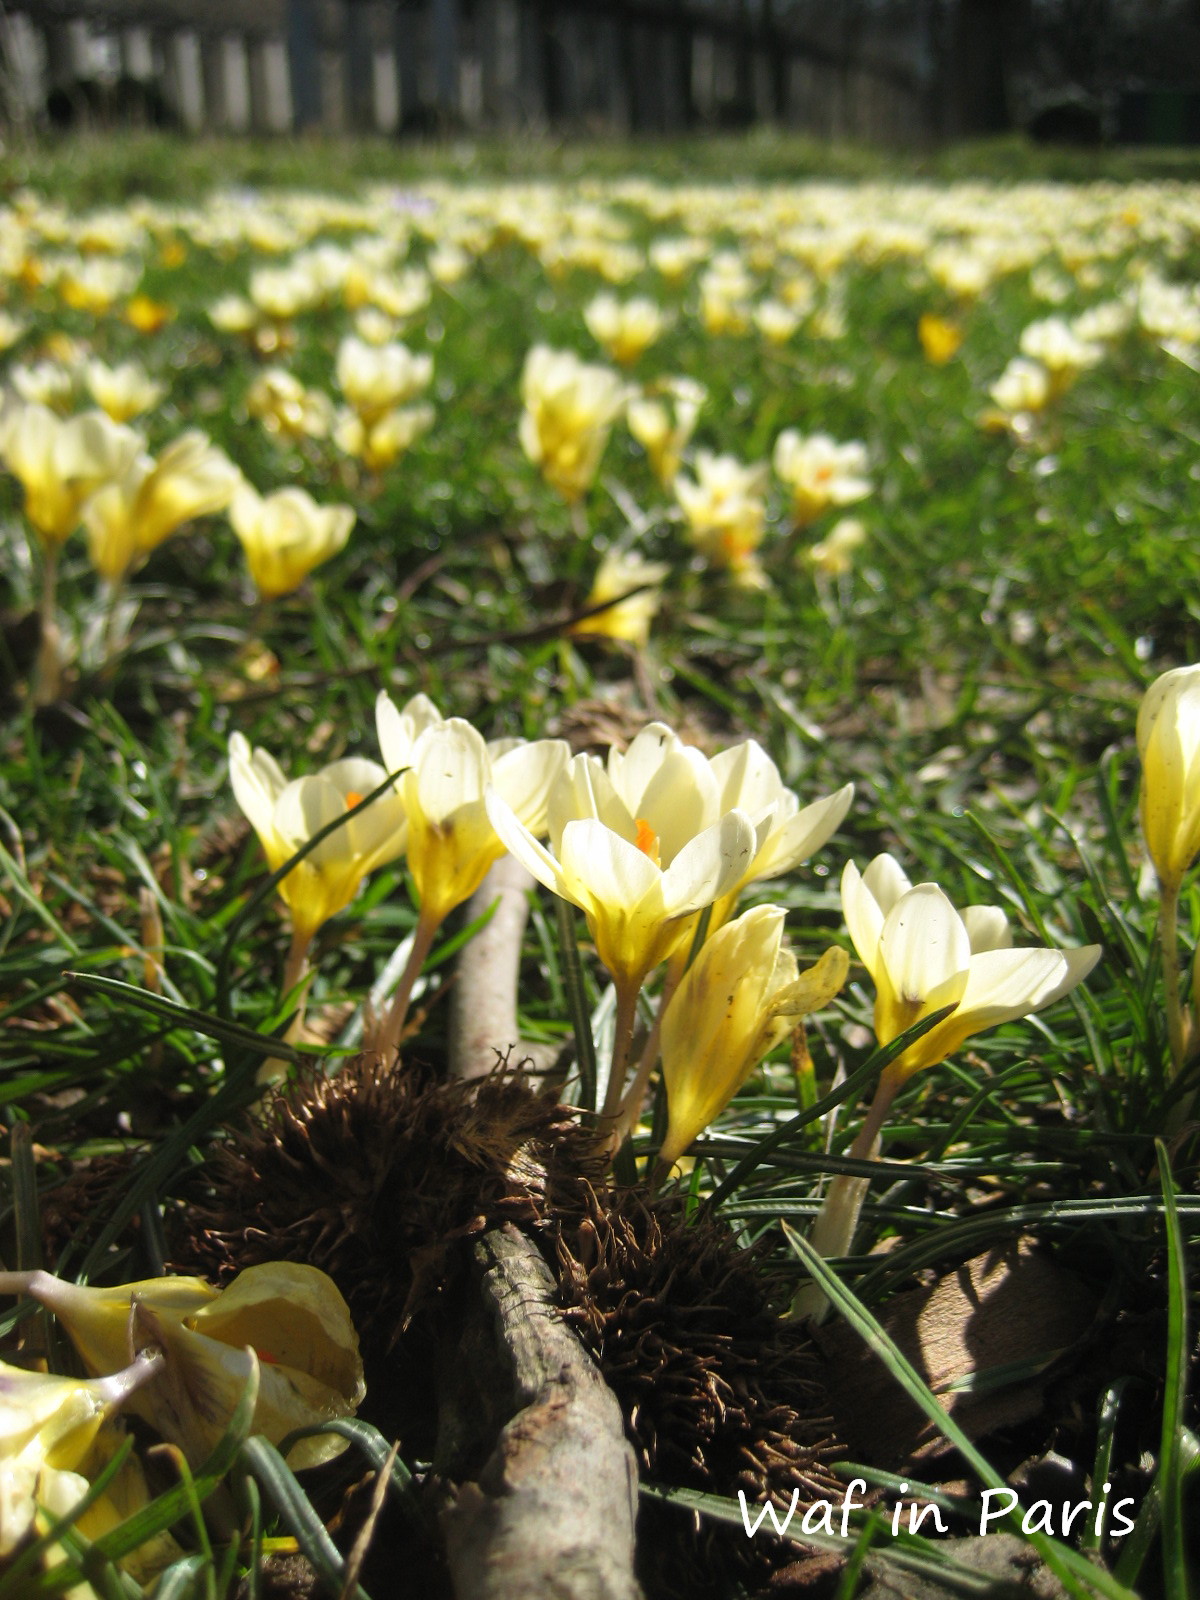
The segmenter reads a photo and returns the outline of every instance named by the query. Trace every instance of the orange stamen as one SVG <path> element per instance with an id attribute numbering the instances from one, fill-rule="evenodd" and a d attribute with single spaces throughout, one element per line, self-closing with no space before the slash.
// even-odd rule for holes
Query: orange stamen
<path id="1" fill-rule="evenodd" d="M 348 791 L 345 796 L 347 810 L 351 809 L 361 803 L 364 797 L 360 792 L 354 791 Z"/>
<path id="2" fill-rule="evenodd" d="M 636 821 L 636 833 L 635 844 L 638 850 L 644 854 L 657 866 L 661 867 L 659 847 L 659 837 L 647 821 L 639 817 Z"/>

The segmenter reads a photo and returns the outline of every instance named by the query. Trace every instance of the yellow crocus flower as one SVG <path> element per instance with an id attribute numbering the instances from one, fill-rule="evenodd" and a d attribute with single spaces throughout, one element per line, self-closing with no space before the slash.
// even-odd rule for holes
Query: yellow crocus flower
<path id="1" fill-rule="evenodd" d="M 26 517 L 47 546 L 58 548 L 79 525 L 85 503 L 103 485 L 124 475 L 136 458 L 143 442 L 135 432 L 114 422 L 101 411 L 89 411 L 64 421 L 43 405 L 15 403 L 0 415 L 0 459 L 24 489 Z"/>
<path id="2" fill-rule="evenodd" d="M 841 885 L 843 912 L 856 949 L 876 986 L 875 1031 L 879 1044 L 887 1044 L 924 1017 L 950 1005 L 955 1009 L 888 1066 L 884 1080 L 900 1084 L 918 1070 L 939 1063 L 977 1033 L 1043 1009 L 1078 985 L 1098 962 L 1102 947 L 1093 945 L 1072 949 L 1014 948 L 1004 911 L 994 906 L 972 906 L 959 913 L 936 883 L 911 884 L 896 859 L 886 853 L 875 858 L 862 875 L 852 861 L 846 864 Z"/>
<path id="3" fill-rule="evenodd" d="M 521 445 L 530 461 L 539 467 L 546 481 L 570 503 L 579 500 L 594 480 L 614 420 L 626 402 L 626 391 L 618 375 L 609 369 L 584 363 L 571 353 L 537 345 L 528 353 L 522 377 L 523 412 L 519 431 Z"/>
<path id="4" fill-rule="evenodd" d="M 413 446 L 432 426 L 435 415 L 433 407 L 425 403 L 386 411 L 370 422 L 351 409 L 344 410 L 339 416 L 333 432 L 334 443 L 346 454 L 362 461 L 369 472 L 380 472 L 391 466 Z"/>
<path id="5" fill-rule="evenodd" d="M 375 762 L 351 757 L 328 765 L 318 773 L 289 781 L 272 756 L 262 748 L 252 750 L 244 735 L 235 732 L 230 741 L 230 775 L 235 797 L 258 837 L 272 871 L 277 870 L 324 826 L 345 815 L 385 781 L 387 772 Z M 331 832 L 280 881 L 279 893 L 291 913 L 295 945 L 305 947 L 322 924 L 350 902 L 364 878 L 376 867 L 396 857 L 403 848 L 404 806 L 387 790 L 374 803 Z"/>
<path id="6" fill-rule="evenodd" d="M 804 436 L 794 429 L 787 429 L 779 435 L 775 445 L 773 461 L 775 472 L 792 496 L 792 519 L 798 527 L 805 527 L 830 506 L 841 507 L 861 500 L 872 492 L 872 485 L 867 475 L 867 447 L 859 441 L 839 443 L 823 432 Z"/>
<path id="7" fill-rule="evenodd" d="M 165 448 L 157 459 L 140 452 L 118 479 L 105 485 L 87 502 L 83 517 L 91 562 L 102 577 L 116 584 L 178 528 L 195 517 L 225 509 L 241 477 L 237 467 L 199 431 L 190 429 Z"/>
<path id="8" fill-rule="evenodd" d="M 229 511 L 231 524 L 242 545 L 252 577 L 262 598 L 272 599 L 295 590 L 310 572 L 345 547 L 356 516 L 352 507 L 344 505 L 319 506 L 302 488 L 288 487 L 264 497 L 243 481 L 234 492 Z"/>
<path id="9" fill-rule="evenodd" d="M 433 358 L 427 354 L 416 355 L 400 342 L 374 346 L 349 335 L 339 345 L 336 362 L 336 378 L 345 398 L 366 424 L 377 421 L 386 413 L 401 408 L 429 387 L 433 375 Z"/>
<path id="10" fill-rule="evenodd" d="M 764 588 L 768 584 L 755 553 L 764 536 L 766 524 L 765 490 L 767 473 L 765 463 L 743 464 L 731 455 L 718 455 L 702 450 L 696 453 L 694 479 L 681 472 L 674 481 L 674 491 L 685 518 L 689 539 L 708 559 L 728 570 L 736 584 L 748 588 Z"/>
<path id="11" fill-rule="evenodd" d="M 1164 889 L 1177 891 L 1186 872 L 1200 851 L 1200 664 L 1171 669 L 1157 678 L 1144 695 L 1137 717 L 1136 739 L 1143 770 L 1139 801 L 1142 828 L 1149 853 Z"/>
<path id="12" fill-rule="evenodd" d="M 155 406 L 166 392 L 166 386 L 150 377 L 138 363 L 129 361 L 112 368 L 102 361 L 93 359 L 86 364 L 85 379 L 88 390 L 96 404 L 114 421 L 120 423 L 128 422 Z"/>
<path id="13" fill-rule="evenodd" d="M 673 955 L 690 932 L 689 917 L 735 887 L 756 851 L 756 831 L 747 813 L 735 809 L 713 819 L 716 785 L 701 754 L 681 746 L 667 728 L 659 735 L 653 727 L 635 740 L 613 778 L 594 757 L 575 756 L 549 794 L 549 849 L 542 845 L 495 788 L 487 792 L 488 815 L 504 843 L 542 884 L 583 910 L 600 959 L 612 977 L 620 995 L 633 998 L 650 972 Z M 633 811 L 620 792 L 636 796 Z"/>
<path id="14" fill-rule="evenodd" d="M 801 975 L 795 957 L 782 945 L 785 911 L 773 906 L 755 907 L 711 935 L 684 976 L 666 1008 L 662 1028 L 662 1059 L 668 1099 L 668 1129 L 660 1154 L 660 1161 L 671 1165 L 726 1106 L 763 1057 L 787 1037 L 801 1017 L 823 1008 L 842 988 L 849 962 L 845 951 L 831 947 L 814 966 Z"/>
<path id="15" fill-rule="evenodd" d="M 630 432 L 646 451 L 652 469 L 662 485 L 669 488 L 679 472 L 684 452 L 694 433 L 700 411 L 707 396 L 704 386 L 688 378 L 677 378 L 655 385 L 655 393 L 648 393 L 629 402 L 626 412 L 626 422 Z"/>
<path id="16" fill-rule="evenodd" d="M 163 1363 L 155 1355 L 143 1354 L 130 1363 L 125 1345 L 102 1370 L 108 1375 L 84 1380 L 53 1376 L 0 1363 L 0 1558 L 8 1555 L 29 1529 L 35 1517 L 39 1478 L 46 1470 L 72 1472 L 84 1463 L 95 1443 L 102 1424 L 148 1380 L 161 1375 Z M 31 1274 L 7 1274 L 0 1277 L 0 1293 L 7 1279 L 15 1280 L 6 1292 L 25 1293 Z"/>
<path id="17" fill-rule="evenodd" d="M 44 1272 L 0 1274 L 0 1292 L 28 1294 L 53 1311 L 89 1372 L 107 1373 L 126 1359 L 131 1339 L 136 1350 L 161 1350 L 164 1359 L 154 1383 L 132 1393 L 127 1407 L 180 1447 L 193 1467 L 205 1458 L 221 1438 L 257 1360 L 260 1365 L 259 1390 L 252 1427 L 276 1444 L 291 1430 L 355 1412 L 365 1392 L 356 1333 L 344 1299 L 328 1275 L 304 1263 L 276 1262 L 246 1268 L 222 1291 L 195 1277 L 167 1277 L 103 1288 L 76 1286 Z M 329 1460 L 344 1448 L 343 1440 L 318 1438 L 299 1442 L 289 1457 L 293 1466 L 310 1466 Z"/>
<path id="18" fill-rule="evenodd" d="M 648 297 L 641 296 L 622 302 L 615 295 L 605 292 L 595 297 L 584 310 L 584 320 L 589 331 L 611 360 L 629 367 L 652 345 L 660 339 L 668 324 L 668 319 L 660 306 Z"/>
<path id="19" fill-rule="evenodd" d="M 666 563 L 646 561 L 639 553 L 610 551 L 604 556 L 585 602 L 585 607 L 605 605 L 606 609 L 572 624 L 571 633 L 586 637 L 604 637 L 627 642 L 642 650 L 648 643 L 651 624 L 661 605 L 661 585 L 670 570 Z"/>

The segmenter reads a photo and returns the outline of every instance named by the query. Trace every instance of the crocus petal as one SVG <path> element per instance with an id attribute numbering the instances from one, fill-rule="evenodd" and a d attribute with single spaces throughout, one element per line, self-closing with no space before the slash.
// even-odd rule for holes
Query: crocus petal
<path id="1" fill-rule="evenodd" d="M 427 820 L 434 825 L 447 821 L 459 806 L 481 799 L 490 775 L 490 764 L 484 740 L 475 728 L 463 719 L 453 718 L 424 731 L 413 747 L 411 768 L 400 784 L 411 819 L 415 801 Z"/>
<path id="2" fill-rule="evenodd" d="M 911 882 L 896 859 L 888 853 L 882 853 L 872 860 L 863 876 L 864 883 L 877 902 L 885 917 L 899 899 L 912 888 Z"/>
<path id="3" fill-rule="evenodd" d="M 661 863 L 668 866 L 686 843 L 714 821 L 718 814 L 718 794 L 716 781 L 702 753 L 688 746 L 669 751 L 650 777 L 639 798 L 627 800 L 637 817 L 646 821 L 658 837 Z"/>
<path id="4" fill-rule="evenodd" d="M 569 822 L 563 832 L 560 854 L 562 878 L 580 904 L 633 908 L 660 880 L 660 871 L 647 856 L 596 819 L 587 818 Z"/>
<path id="5" fill-rule="evenodd" d="M 376 730 L 384 765 L 389 772 L 397 772 L 410 764 L 413 745 L 426 728 L 440 724 L 443 719 L 432 701 L 422 693 L 412 697 L 402 708 L 398 708 L 385 691 L 381 691 L 376 700 Z"/>
<path id="6" fill-rule="evenodd" d="M 1011 948 L 1013 942 L 1011 929 L 1003 909 L 997 906 L 969 906 L 964 909 L 961 914 L 969 936 L 972 954 L 1001 949 Z"/>
<path id="7" fill-rule="evenodd" d="M 682 747 L 680 738 L 666 723 L 654 722 L 641 729 L 624 753 L 614 750 L 609 753 L 608 774 L 627 805 L 634 810 L 644 791 L 668 753 Z"/>
<path id="8" fill-rule="evenodd" d="M 841 880 L 841 896 L 843 915 L 857 953 L 873 980 L 878 982 L 880 969 L 879 940 L 884 924 L 884 913 L 853 861 L 846 861 Z"/>
<path id="9" fill-rule="evenodd" d="M 252 750 L 245 736 L 239 732 L 231 737 L 229 748 L 231 784 L 238 804 L 265 848 L 267 838 L 275 833 L 273 815 L 275 802 L 287 784 L 287 779 L 273 758 L 264 749 Z"/>
<path id="10" fill-rule="evenodd" d="M 820 849 L 840 826 L 853 800 L 854 786 L 848 783 L 833 794 L 811 803 L 771 831 L 751 866 L 752 882 L 785 874 Z"/>
<path id="11" fill-rule="evenodd" d="M 702 908 L 729 891 L 743 875 L 756 847 L 755 831 L 748 815 L 733 809 L 683 847 L 663 875 L 663 901 L 668 915 L 679 916 Z"/>
<path id="12" fill-rule="evenodd" d="M 1094 945 L 1065 950 L 1038 948 L 1000 949 L 983 952 L 971 960 L 967 985 L 955 1017 L 946 1020 L 956 1025 L 969 1020 L 971 1033 L 1041 1010 L 1071 990 L 1091 972 L 1101 955 L 1101 946 Z"/>
<path id="13" fill-rule="evenodd" d="M 522 863 L 535 879 L 553 892 L 578 904 L 573 895 L 566 890 L 558 861 L 534 836 L 530 830 L 523 824 L 493 785 L 489 785 L 485 792 L 485 802 L 488 818 L 500 839 L 515 858 Z"/>
<path id="14" fill-rule="evenodd" d="M 498 792 L 521 820 L 538 836 L 546 832 L 549 793 L 566 768 L 571 751 L 564 740 L 546 740 L 518 744 L 510 750 L 491 754 L 492 780 Z"/>
<path id="15" fill-rule="evenodd" d="M 755 740 L 747 740 L 722 751 L 710 759 L 710 765 L 719 786 L 722 810 L 737 808 L 753 813 L 778 801 L 785 791 L 776 764 Z"/>
<path id="16" fill-rule="evenodd" d="M 915 886 L 895 902 L 885 918 L 879 941 L 879 960 L 898 1004 L 905 1009 L 912 1008 L 910 1023 L 923 1014 L 960 1001 L 966 986 L 971 953 L 966 927 L 947 896 L 937 885 L 928 883 Z"/>
<path id="17" fill-rule="evenodd" d="M 638 836 L 634 818 L 599 760 L 591 755 L 579 754 L 568 761 L 562 774 L 552 787 L 547 800 L 547 827 L 552 848 L 559 851 L 563 831 L 570 821 L 593 816 L 632 844 Z"/>

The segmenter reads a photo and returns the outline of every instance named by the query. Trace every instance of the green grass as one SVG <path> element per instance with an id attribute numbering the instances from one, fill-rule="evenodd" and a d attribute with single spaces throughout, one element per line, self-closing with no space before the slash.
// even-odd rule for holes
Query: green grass
<path id="1" fill-rule="evenodd" d="M 761 460 L 785 425 L 867 441 L 876 493 L 858 507 L 869 537 L 850 575 L 818 581 L 789 543 L 782 491 L 770 490 L 769 592 L 742 592 L 693 556 L 637 445 L 618 425 L 586 505 L 586 538 L 519 449 L 520 367 L 536 339 L 597 357 L 580 312 L 602 281 L 587 269 L 552 277 L 520 243 L 499 238 L 402 333 L 435 357 L 434 429 L 376 484 L 320 440 L 282 446 L 245 413 L 258 361 L 204 316 L 219 293 L 244 290 L 256 258 L 243 242 L 190 243 L 192 212 L 222 185 L 247 185 L 239 214 L 273 208 L 277 185 L 346 195 L 355 184 L 488 183 L 532 175 L 609 206 L 639 245 L 655 226 L 610 179 L 919 181 L 916 201 L 959 179 L 995 181 L 987 203 L 1003 221 L 1006 185 L 1035 179 L 1168 183 L 1180 216 L 1167 243 L 1147 224 L 1096 258 L 1088 288 L 1068 274 L 1066 315 L 1125 291 L 1145 262 L 1181 283 L 1200 274 L 1200 192 L 1191 152 L 1043 153 L 1012 143 L 883 156 L 773 134 L 654 147 L 518 143 L 444 147 L 98 141 L 9 150 L 8 196 L 29 185 L 70 209 L 120 204 L 134 193 L 182 207 L 160 229 L 186 246 L 174 267 L 149 243 L 141 289 L 177 311 L 161 333 L 64 307 L 52 288 L 9 279 L 6 305 L 33 325 L 7 362 L 63 332 L 111 361 L 133 357 L 170 381 L 167 401 L 142 423 L 156 451 L 188 425 L 202 427 L 262 491 L 293 483 L 357 510 L 350 545 L 292 597 L 255 605 L 232 530 L 216 516 L 165 543 L 131 582 L 139 607 L 127 648 L 107 676 L 84 663 L 66 704 L 36 711 L 21 683 L 14 624 L 36 595 L 16 483 L 0 478 L 3 723 L 0 774 L 0 1110 L 13 1137 L 8 1220 L 26 1266 L 40 1245 L 33 1209 L 80 1160 L 132 1152 L 138 1162 L 95 1230 L 56 1265 L 118 1281 L 154 1266 L 155 1218 L 254 1091 L 261 1057 L 291 1055 L 279 985 L 288 934 L 227 784 L 227 743 L 238 730 L 299 774 L 346 755 L 375 755 L 373 700 L 422 692 L 491 736 L 586 732 L 660 717 L 713 748 L 753 734 L 806 801 L 853 778 L 858 794 L 845 826 L 812 866 L 756 893 L 789 908 L 789 937 L 803 961 L 844 936 L 837 887 L 842 861 L 889 849 L 961 904 L 1002 903 L 1024 942 L 1103 943 L 1106 955 L 1086 987 L 1042 1017 L 984 1034 L 906 1087 L 870 1165 L 848 1154 L 870 1080 L 872 985 L 857 963 L 843 997 L 807 1027 L 816 1078 L 806 1086 L 779 1051 L 699 1143 L 693 1182 L 748 1242 L 766 1236 L 779 1273 L 804 1276 L 788 1242 L 816 1214 L 823 1174 L 873 1176 L 854 1255 L 835 1264 L 829 1292 L 872 1340 L 895 1292 L 1028 1235 L 1103 1297 L 1110 1328 L 1147 1318 L 1144 1366 L 1125 1341 L 1062 1426 L 1086 1471 L 1094 1455 L 1146 1491 L 1138 1531 L 1095 1577 L 1096 1592 L 1184 1595 L 1187 1527 L 1195 1525 L 1196 1400 L 1187 1391 L 1200 1231 L 1195 1132 L 1184 1092 L 1168 1083 L 1154 884 L 1141 865 L 1133 725 L 1141 689 L 1162 669 L 1200 657 L 1200 391 L 1195 370 L 1134 330 L 1077 380 L 1030 442 L 981 432 L 977 417 L 1026 324 L 1049 313 L 1020 269 L 957 309 L 914 260 L 857 243 L 845 260 L 846 336 L 765 349 L 756 335 L 706 338 L 693 315 L 695 288 L 666 289 L 648 268 L 618 293 L 655 293 L 678 314 L 635 376 L 687 373 L 709 386 L 695 444 Z M 319 933 L 309 1014 L 331 1020 L 325 1069 L 356 1039 L 353 1013 L 416 920 L 402 864 L 392 864 Z M 559 624 L 583 603 L 602 547 L 628 537 L 632 515 L 644 551 L 671 564 L 663 608 L 644 656 L 566 639 Z M 559 1042 L 586 1030 L 604 983 L 542 896 L 525 944 L 521 1009 L 528 1037 Z M 226 1460 L 256 1550 L 268 1525 L 283 1528 L 337 1582 L 343 1561 L 282 1461 L 232 1432 Z M 298 319 L 286 364 L 308 383 L 332 389 L 333 355 L 352 318 L 336 301 Z M 82 651 L 102 604 L 79 537 L 65 550 L 59 606 Z M 226 1593 L 245 1560 L 195 1540 L 170 1593 Z M 927 309 L 961 317 L 963 353 L 940 369 L 923 361 L 915 325 Z M 122 1593 L 117 1540 L 73 1552 L 46 1594 L 90 1561 L 106 1593 Z M 417 1045 L 435 1058 L 444 1050 L 442 1008 L 433 1007 Z M 1050 1550 L 1073 1592 L 1087 1592 L 1084 1558 Z M 1181 936 L 1190 960 L 1200 899 L 1185 885 Z M 126 1254 L 124 1225 L 137 1216 L 150 1263 Z M 374 1429 L 356 1442 L 377 1469 L 387 1450 Z M 352 243 L 363 221 L 300 242 Z M 885 1344 L 879 1346 L 920 1405 L 928 1402 Z M 917 1540 L 911 1562 L 937 1565 L 937 1547 Z M 178 1518 L 185 1494 L 177 1488 L 156 1525 Z M 409 260 L 428 253 L 419 210 Z M 582 1101 L 595 1081 L 584 1049 Z M 1153 220 L 1158 199 L 1129 198 Z"/>

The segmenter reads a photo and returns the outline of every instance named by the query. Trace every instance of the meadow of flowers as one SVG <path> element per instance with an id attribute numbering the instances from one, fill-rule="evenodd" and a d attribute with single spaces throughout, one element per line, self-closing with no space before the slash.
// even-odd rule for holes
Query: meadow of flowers
<path id="1" fill-rule="evenodd" d="M 1064 1594 L 1184 1595 L 1196 1537 L 1195 1288 L 1200 899 L 1200 545 L 1200 186 L 1183 183 L 677 183 L 637 178 L 346 183 L 339 191 L 219 185 L 177 200 L 76 207 L 29 186 L 0 205 L 0 701 L 0 1074 L 8 1187 L 0 1291 L 11 1297 L 0 1381 L 0 1594 L 215 1595 L 318 1580 L 335 1593 L 489 1594 L 455 1566 L 455 1518 L 483 1460 L 445 1454 L 446 1362 L 477 1241 L 514 1222 L 541 1246 L 563 1311 L 615 1395 L 645 1498 L 637 1576 L 647 1594 L 852 1593 L 868 1572 L 906 1572 L 989 1593 L 968 1552 L 899 1519 L 915 1500 L 951 1535 L 978 1533 L 980 1492 L 1017 1491 L 1008 1526 Z M 785 1508 L 797 1491 L 803 1549 L 742 1531 L 746 1499 Z M 881 1399 L 864 1426 L 859 1338 L 929 1426 Z M 866 1493 L 848 1528 L 817 1511 L 854 1476 Z"/>

